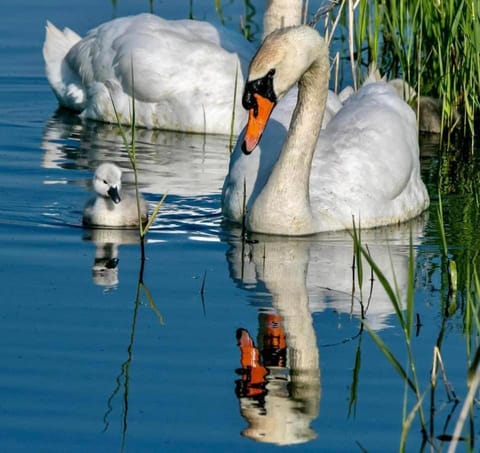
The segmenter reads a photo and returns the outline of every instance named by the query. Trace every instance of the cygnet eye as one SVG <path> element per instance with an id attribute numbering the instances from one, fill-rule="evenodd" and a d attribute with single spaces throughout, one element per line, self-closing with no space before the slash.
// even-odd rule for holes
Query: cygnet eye
<path id="1" fill-rule="evenodd" d="M 108 184 L 106 180 L 103 180 L 103 182 L 105 185 L 109 185 Z"/>

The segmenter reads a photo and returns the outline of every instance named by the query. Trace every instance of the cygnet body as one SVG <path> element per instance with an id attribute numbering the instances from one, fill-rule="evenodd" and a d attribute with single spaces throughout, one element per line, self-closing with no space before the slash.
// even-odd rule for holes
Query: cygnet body
<path id="1" fill-rule="evenodd" d="M 93 186 L 97 196 L 88 201 L 85 206 L 83 213 L 83 225 L 93 227 L 134 227 L 139 225 L 136 194 L 121 191 L 121 182 L 122 170 L 116 165 L 112 163 L 103 163 L 96 170 L 93 179 Z M 141 194 L 139 199 L 142 224 L 146 223 L 148 219 L 148 212 L 147 205 Z"/>

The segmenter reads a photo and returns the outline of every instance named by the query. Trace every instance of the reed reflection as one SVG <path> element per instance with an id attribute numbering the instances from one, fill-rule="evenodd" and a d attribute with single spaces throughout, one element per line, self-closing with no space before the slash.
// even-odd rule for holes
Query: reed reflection
<path id="1" fill-rule="evenodd" d="M 318 342 L 311 315 L 329 310 L 337 313 L 340 318 L 345 315 L 361 318 L 375 331 L 393 326 L 395 310 L 381 284 L 375 279 L 367 262 L 363 260 L 361 274 L 354 260 L 353 241 L 348 232 L 333 232 L 304 238 L 273 237 L 261 235 L 252 236 L 249 241 L 231 240 L 227 256 L 231 277 L 237 284 L 251 293 L 253 303 L 259 307 L 259 324 L 256 342 L 244 325 L 237 332 L 241 367 L 237 371 L 241 377 L 236 381 L 236 391 L 240 404 L 240 410 L 248 425 L 242 434 L 255 440 L 283 445 L 310 441 L 316 434 L 309 425 L 319 414 L 321 391 L 321 377 Z M 422 240 L 426 216 L 404 225 L 361 231 L 361 241 L 391 283 L 395 281 L 403 302 L 407 293 L 410 231 L 414 246 Z M 322 338 L 322 344 L 341 344 L 347 337 L 356 338 L 361 331 L 361 322 L 354 334 L 342 332 L 342 323 L 338 324 L 338 338 Z M 271 297 L 271 306 L 265 302 L 265 288 Z"/>

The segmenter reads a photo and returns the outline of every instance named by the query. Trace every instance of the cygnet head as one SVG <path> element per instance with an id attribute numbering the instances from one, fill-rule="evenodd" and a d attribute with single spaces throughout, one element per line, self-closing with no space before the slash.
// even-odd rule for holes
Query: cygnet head
<path id="1" fill-rule="evenodd" d="M 119 167 L 112 163 L 102 163 L 96 170 L 93 179 L 93 185 L 97 194 L 106 198 L 110 198 L 115 203 L 119 203 L 121 200 L 120 196 L 122 171 Z"/>

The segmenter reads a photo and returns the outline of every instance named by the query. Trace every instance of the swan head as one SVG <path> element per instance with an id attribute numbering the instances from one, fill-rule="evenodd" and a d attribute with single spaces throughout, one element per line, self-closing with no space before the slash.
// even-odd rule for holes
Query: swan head
<path id="1" fill-rule="evenodd" d="M 317 31 L 308 26 L 293 26 L 274 31 L 264 41 L 250 63 L 248 79 L 244 91 L 242 102 L 245 109 L 249 111 L 248 121 L 242 149 L 244 153 L 249 154 L 255 149 L 268 122 L 270 115 L 278 101 L 298 82 L 304 77 L 308 78 L 311 67 L 321 62 L 326 62 L 328 72 L 328 49 L 324 40 Z"/>
<path id="2" fill-rule="evenodd" d="M 115 203 L 119 203 L 121 200 L 120 196 L 122 171 L 118 166 L 112 163 L 102 163 L 96 170 L 93 179 L 93 185 L 97 194 L 106 198 L 110 198 Z"/>

